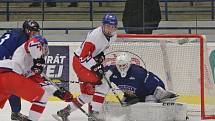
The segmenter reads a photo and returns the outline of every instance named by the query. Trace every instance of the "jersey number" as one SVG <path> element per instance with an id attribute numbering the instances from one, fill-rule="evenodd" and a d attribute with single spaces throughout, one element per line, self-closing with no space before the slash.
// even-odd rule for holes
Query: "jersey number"
<path id="1" fill-rule="evenodd" d="M 0 40 L 0 45 L 2 45 L 3 44 L 5 40 L 9 39 L 10 35 L 11 34 L 5 34 Z"/>

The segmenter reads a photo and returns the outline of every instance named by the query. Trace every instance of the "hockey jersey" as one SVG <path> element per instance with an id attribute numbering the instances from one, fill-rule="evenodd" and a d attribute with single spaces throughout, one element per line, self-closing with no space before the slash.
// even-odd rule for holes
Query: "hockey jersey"
<path id="1" fill-rule="evenodd" d="M 32 75 L 34 74 L 31 69 L 31 68 L 33 65 L 33 59 L 41 58 L 42 57 L 44 53 L 42 48 L 43 44 L 36 38 L 33 37 L 33 38 L 29 40 L 24 43 L 19 47 L 16 49 L 12 57 L 12 59 L 8 59 L 2 60 L 0 62 L 0 67 L 8 68 L 13 70 L 15 72 L 23 75 L 27 77 Z M 39 34 L 38 36 L 40 36 Z"/>
<path id="2" fill-rule="evenodd" d="M 106 72 L 107 71 L 109 70 L 109 74 L 111 74 L 108 76 L 110 81 L 114 83 L 118 88 L 124 92 L 126 96 L 131 97 L 136 97 L 143 98 L 143 99 L 148 95 L 152 95 L 157 86 L 160 86 L 164 88 L 164 85 L 162 80 L 151 72 L 148 71 L 139 65 L 131 64 L 131 65 L 127 73 L 126 77 L 121 77 L 120 73 L 117 69 L 115 65 L 112 65 L 105 67 Z"/>
<path id="3" fill-rule="evenodd" d="M 12 30 L 8 32 L 7 32 L 1 36 L 0 41 L 0 60 L 7 59 L 11 59 L 12 56 L 15 50 L 20 46 L 26 41 L 27 41 L 28 37 L 28 35 L 22 30 L 24 29 L 14 29 Z"/>
<path id="4" fill-rule="evenodd" d="M 79 58 L 81 62 L 81 64 L 85 67 L 89 69 L 94 65 L 96 64 L 95 60 L 93 58 L 99 54 L 100 53 L 104 51 L 109 47 L 112 42 L 116 40 L 117 35 L 116 34 L 111 37 L 106 37 L 103 33 L 101 25 L 100 27 L 99 27 L 88 33 L 86 39 L 77 50 L 75 53 Z"/>

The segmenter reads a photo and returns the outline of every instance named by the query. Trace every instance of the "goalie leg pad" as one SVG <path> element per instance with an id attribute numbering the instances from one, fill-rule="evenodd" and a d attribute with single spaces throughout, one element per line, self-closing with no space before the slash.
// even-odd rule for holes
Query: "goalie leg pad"
<path id="1" fill-rule="evenodd" d="M 151 103 L 155 102 L 154 103 L 158 102 L 157 97 L 156 99 L 155 95 L 149 95 L 145 97 L 145 102 L 151 102 L 149 103 L 153 102 Z"/>
<path id="2" fill-rule="evenodd" d="M 121 107 L 120 104 L 116 103 L 106 103 L 108 104 L 104 104 L 103 108 L 105 116 L 106 116 L 105 119 L 107 119 L 110 117 L 114 117 L 125 116 L 126 118 L 126 119 L 122 121 L 186 121 L 187 119 L 187 106 L 186 104 L 176 103 L 137 103 L 133 105 L 125 107 Z M 108 120 L 106 121 L 110 121 L 112 120 Z"/>
<path id="3" fill-rule="evenodd" d="M 158 86 L 155 90 L 154 93 L 155 98 L 159 101 L 161 102 L 166 101 L 173 101 L 174 102 L 177 98 L 179 95 L 176 94 L 176 93 L 169 91 L 166 90 L 161 87 Z"/>

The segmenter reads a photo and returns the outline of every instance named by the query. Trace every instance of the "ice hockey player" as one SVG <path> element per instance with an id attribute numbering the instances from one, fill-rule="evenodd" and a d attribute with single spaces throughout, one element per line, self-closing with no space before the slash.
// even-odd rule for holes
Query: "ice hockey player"
<path id="1" fill-rule="evenodd" d="M 35 34 L 38 34 L 40 29 L 39 26 L 39 25 L 36 21 L 32 20 L 25 20 L 23 24 L 23 28 L 12 29 L 12 30 L 3 34 L 0 38 L 0 60 L 7 59 L 11 59 L 14 52 L 14 51 L 26 41 L 30 38 Z M 21 107 L 21 99 L 18 97 L 14 95 L 12 95 L 9 99 L 9 100 L 11 107 L 12 112 L 11 116 L 11 120 L 20 120 L 24 117 L 27 117 L 20 113 Z"/>
<path id="2" fill-rule="evenodd" d="M 58 90 L 55 86 L 48 82 L 43 79 L 40 75 L 42 73 L 44 66 L 45 62 L 44 58 L 48 53 L 48 44 L 46 39 L 39 35 L 35 35 L 27 41 L 22 44 L 21 46 L 16 49 L 11 59 L 5 59 L 0 61 L 0 108 L 3 108 L 6 101 L 11 95 L 15 95 L 20 97 L 32 103 L 32 105 L 30 109 L 29 116 L 28 118 L 24 117 L 19 121 L 38 121 L 42 114 L 44 110 L 49 96 L 53 95 L 56 96 L 65 101 L 70 101 L 73 99 L 71 94 L 68 92 L 64 90 Z"/>
<path id="3" fill-rule="evenodd" d="M 71 112 L 77 109 L 77 105 L 81 107 L 82 106 L 87 103 L 89 103 L 92 108 L 90 112 L 92 116 L 98 114 L 102 107 L 104 100 L 106 94 L 109 89 L 108 88 L 107 83 L 104 83 L 103 78 L 103 67 L 102 63 L 105 57 L 103 51 L 104 51 L 110 46 L 111 42 L 116 40 L 117 21 L 117 17 L 115 15 L 111 14 L 106 14 L 103 18 L 102 25 L 95 29 L 89 32 L 86 39 L 81 45 L 75 53 L 75 55 L 73 58 L 73 68 L 80 82 L 91 82 L 95 84 L 80 84 L 80 88 L 81 94 L 76 98 L 74 100 L 75 103 L 70 103 L 68 106 L 61 110 L 57 112 L 57 115 L 63 119 L 63 121 L 68 121 L 67 117 L 69 116 Z M 91 120 L 93 119 L 88 119 Z"/>
<path id="4" fill-rule="evenodd" d="M 162 80 L 157 76 L 151 72 L 147 70 L 141 66 L 135 64 L 131 64 L 131 57 L 126 53 L 121 53 L 116 59 L 116 64 L 114 65 L 107 66 L 105 67 L 106 77 L 112 82 L 121 90 L 125 93 L 124 94 L 123 102 L 128 104 L 129 105 L 139 102 L 149 102 L 147 101 L 153 102 L 172 101 L 176 100 L 176 98 L 178 95 L 170 91 L 165 90 L 165 86 Z"/>

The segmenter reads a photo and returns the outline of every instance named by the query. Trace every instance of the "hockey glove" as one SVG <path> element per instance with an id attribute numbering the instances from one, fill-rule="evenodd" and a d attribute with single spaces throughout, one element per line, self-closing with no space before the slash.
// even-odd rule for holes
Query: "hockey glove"
<path id="1" fill-rule="evenodd" d="M 96 57 L 95 55 L 94 59 L 97 63 L 102 64 L 105 59 L 105 57 L 104 52 L 99 53 Z"/>
<path id="2" fill-rule="evenodd" d="M 93 66 L 92 65 L 91 70 L 94 71 L 97 75 L 97 76 L 101 78 L 102 80 L 104 73 L 104 69 L 103 64 L 97 64 Z"/>
<path id="3" fill-rule="evenodd" d="M 38 59 L 33 59 L 33 67 L 32 65 L 31 70 L 35 73 L 41 74 L 42 73 L 44 68 L 45 62 L 44 58 L 36 58 Z"/>
<path id="4" fill-rule="evenodd" d="M 141 101 L 140 100 L 138 97 L 130 97 L 125 94 L 124 95 L 122 100 L 124 104 L 124 106 L 129 106 L 137 103 Z"/>
<path id="5" fill-rule="evenodd" d="M 73 95 L 68 91 L 62 87 L 61 86 L 60 90 L 56 90 L 53 95 L 61 99 L 62 100 L 64 100 L 66 102 L 72 102 L 73 98 Z"/>
<path id="6" fill-rule="evenodd" d="M 44 78 L 39 75 L 41 74 L 36 73 L 36 74 L 29 77 L 31 79 L 38 83 L 42 83 L 46 80 Z"/>

